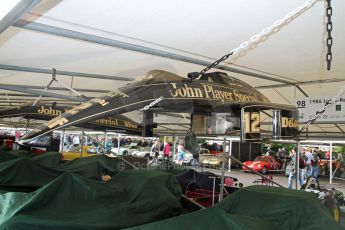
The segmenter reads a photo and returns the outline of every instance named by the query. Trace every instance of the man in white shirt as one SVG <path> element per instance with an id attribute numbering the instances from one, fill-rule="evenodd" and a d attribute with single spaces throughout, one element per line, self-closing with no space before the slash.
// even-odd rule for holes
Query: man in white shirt
<path id="1" fill-rule="evenodd" d="M 311 150 L 312 149 L 308 148 L 305 154 L 306 160 L 306 171 L 307 179 L 310 175 L 311 177 L 311 161 L 313 157 L 312 152 L 311 154 Z"/>
<path id="2" fill-rule="evenodd" d="M 76 135 L 75 137 L 74 135 L 73 142 L 73 146 L 79 146 L 80 144 L 80 140 L 78 135 Z"/>

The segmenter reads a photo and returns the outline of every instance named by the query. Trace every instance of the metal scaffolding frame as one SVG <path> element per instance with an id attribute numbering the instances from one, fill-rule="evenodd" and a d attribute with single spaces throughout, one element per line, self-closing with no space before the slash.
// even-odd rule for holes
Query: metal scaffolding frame
<path id="1" fill-rule="evenodd" d="M 21 13 L 6 19 L 6 23 L 1 25 L 0 26 L 0 33 L 10 26 L 62 37 L 112 47 L 138 52 L 184 62 L 203 66 L 207 66 L 212 63 L 205 61 L 165 51 L 142 46 L 94 35 L 38 23 L 20 19 L 25 13 L 39 2 L 38 0 L 31 0 L 26 2 L 27 6 Z M 287 80 L 273 77 L 267 75 L 231 67 L 224 65 L 220 65 L 214 68 L 244 75 L 281 83 L 281 84 L 261 86 L 255 87 L 258 89 L 265 89 L 294 86 L 304 95 L 309 96 L 300 86 L 301 85 L 338 82 L 345 81 L 344 79 L 334 79 L 310 81 L 304 81 L 300 82 Z M 73 102 L 82 102 L 88 100 L 85 98 L 68 96 L 34 89 L 44 89 L 44 87 L 36 86 L 27 86 L 9 85 L 1 84 L 0 88 L 11 91 L 15 91 L 43 97 L 59 98 Z M 133 78 L 94 74 L 57 70 L 55 74 L 79 77 L 92 78 L 109 80 L 128 81 L 132 81 Z M 50 69 L 7 65 L 0 64 L 0 69 L 6 70 L 37 73 L 46 74 L 51 74 L 54 72 Z M 80 89 L 74 89 L 83 92 L 105 93 L 109 91 L 105 90 Z M 62 87 L 48 87 L 52 90 L 68 90 Z M 343 134 L 345 132 L 336 124 L 334 124 Z M 29 95 L 19 95 L 23 97 L 29 97 Z M 187 119 L 191 119 L 184 116 L 183 117 Z M 16 103 L 14 99 L 12 103 Z M 5 27 L 3 30 L 1 26 Z"/>
<path id="2" fill-rule="evenodd" d="M 58 36 L 92 43 L 111 47 L 133 51 L 161 57 L 184 62 L 189 63 L 195 64 L 203 66 L 208 66 L 211 64 L 210 62 L 197 59 L 165 51 L 142 46 L 107 38 L 62 28 L 48 25 L 40 23 L 33 22 L 21 19 L 16 22 L 13 26 L 15 27 L 29 30 Z M 223 65 L 219 65 L 214 68 L 245 75 L 249 76 L 282 83 L 286 84 L 295 85 L 296 82 L 280 79 L 265 75 L 249 71 L 239 69 Z"/>
<path id="3" fill-rule="evenodd" d="M 40 0 L 25 0 L 27 1 L 22 1 L 18 2 L 16 6 L 1 20 L 0 27 L 0 34 L 4 31 L 9 27 L 16 23 L 17 21 L 31 9 L 40 2 L 38 1 Z"/>
<path id="4" fill-rule="evenodd" d="M 56 70 L 56 74 L 59 75 L 71 76 L 76 77 L 88 78 L 92 78 L 106 80 L 131 81 L 135 79 L 132 78 L 115 76 L 97 74 L 85 73 L 68 71 L 60 70 Z M 0 69 L 13 71 L 28 72 L 34 73 L 49 74 L 48 76 L 53 74 L 53 70 L 52 69 L 48 69 L 29 67 L 17 66 L 0 64 Z"/>
<path id="5" fill-rule="evenodd" d="M 19 87 L 12 85 L 13 86 L 0 84 L 0 89 L 4 89 L 6 90 L 20 92 L 38 96 L 43 96 L 57 98 L 64 99 L 72 101 L 84 102 L 88 100 L 87 98 L 83 97 L 78 97 L 63 95 L 46 91 L 45 91 L 30 89 L 26 87 Z"/>
<path id="6" fill-rule="evenodd" d="M 45 87 L 43 86 L 39 86 L 27 85 L 23 85 L 5 84 L 0 84 L 0 86 L 7 86 L 12 87 L 12 86 L 20 88 L 40 89 L 43 89 L 44 91 Z M 82 92 L 99 93 L 107 93 L 111 90 L 106 90 L 90 89 L 74 88 L 76 90 Z M 50 90 L 59 91 L 69 91 L 68 89 L 61 87 L 49 87 Z"/>

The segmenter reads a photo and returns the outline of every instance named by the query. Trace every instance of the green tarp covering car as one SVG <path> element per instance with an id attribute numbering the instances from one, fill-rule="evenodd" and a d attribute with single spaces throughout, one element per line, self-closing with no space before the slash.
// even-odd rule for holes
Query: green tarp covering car
<path id="1" fill-rule="evenodd" d="M 12 157 L 14 159 L 1 162 L 0 165 L 0 190 L 11 191 L 22 191 L 24 192 L 33 191 L 38 188 L 45 185 L 57 177 L 65 172 L 72 172 L 85 177 L 98 180 L 102 180 L 102 175 L 108 175 L 113 176 L 118 172 L 126 168 L 130 168 L 132 167 L 125 163 L 121 159 L 115 158 L 110 158 L 102 154 L 86 158 L 75 159 L 75 160 L 62 164 L 60 164 L 59 153 L 47 153 L 40 155 L 33 156 L 15 157 L 15 154 L 7 153 L 1 153 L 8 158 Z"/>
<path id="2" fill-rule="evenodd" d="M 328 211 L 312 193 L 281 188 L 264 186 L 250 186 L 237 191 L 212 208 L 164 220 L 157 222 L 135 227 L 128 229 L 135 230 L 143 230 L 184 229 L 195 230 L 218 229 L 263 229 L 299 230 L 311 229 L 309 230 L 322 229 L 344 229 L 334 221 Z"/>
<path id="3" fill-rule="evenodd" d="M 342 229 L 339 225 L 334 221 L 329 212 L 312 193 L 281 188 L 264 186 L 252 186 L 238 190 L 220 203 L 211 208 L 183 215 L 181 204 L 181 188 L 173 174 L 179 174 L 185 170 L 164 161 L 156 167 L 145 170 L 123 170 L 131 167 L 118 158 L 110 158 L 104 155 L 98 155 L 86 158 L 81 158 L 61 164 L 58 153 L 48 153 L 40 155 L 27 155 L 23 153 L 9 152 L 1 153 L 0 160 L 0 229 L 29 229 L 119 229 L 129 227 L 139 230 L 184 229 L 198 230 L 209 229 L 330 229 Z M 108 182 L 103 182 L 100 177 L 105 174 L 113 176 Z"/>
<path id="4" fill-rule="evenodd" d="M 30 193 L 10 192 L 4 194 L 0 194 L 0 229 L 4 230 L 57 229 L 119 229 L 155 221 L 177 215 L 181 213 L 181 207 L 180 203 L 181 191 L 177 181 L 172 175 L 157 171 L 128 170 L 117 173 L 109 182 L 92 180 L 73 173 L 64 173 L 46 185 L 35 191 Z"/>
<path id="5" fill-rule="evenodd" d="M 57 152 L 47 152 L 43 154 L 31 154 L 27 151 L 25 150 L 21 150 L 1 151 L 0 149 L 0 163 L 16 159 L 23 157 L 28 157 L 46 166 L 56 166 L 60 164 L 61 158 L 61 154 Z"/>
<path id="6" fill-rule="evenodd" d="M 0 163 L 10 160 L 16 159 L 24 156 L 29 154 L 28 151 L 22 150 L 9 150 L 11 151 L 1 150 L 0 148 Z"/>

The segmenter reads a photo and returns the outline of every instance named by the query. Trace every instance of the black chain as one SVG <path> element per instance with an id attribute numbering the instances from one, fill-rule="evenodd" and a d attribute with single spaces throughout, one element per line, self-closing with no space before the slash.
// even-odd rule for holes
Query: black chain
<path id="1" fill-rule="evenodd" d="M 332 50 L 331 50 L 333 43 L 333 39 L 331 33 L 333 28 L 333 24 L 331 20 L 332 15 L 333 13 L 333 9 L 331 5 L 331 0 L 326 0 L 327 6 L 326 10 L 327 22 L 326 27 L 328 35 L 326 44 L 327 46 L 326 63 L 327 61 L 327 70 L 330 70 L 331 66 L 332 58 Z M 323 109 L 319 111 L 317 111 L 313 118 L 309 120 L 308 121 L 304 127 L 299 131 L 299 133 L 303 132 L 305 129 L 308 130 L 308 125 L 314 123 L 318 117 L 318 115 L 319 115 L 323 114 L 326 110 L 326 107 L 331 104 L 333 104 L 329 101 L 326 101 L 326 102 Z"/>
<path id="2" fill-rule="evenodd" d="M 224 61 L 230 57 L 233 53 L 233 52 L 230 53 L 223 56 L 219 59 L 215 61 L 211 64 L 199 72 L 194 72 L 188 73 L 188 78 L 193 79 L 194 79 L 198 78 L 204 74 L 212 68 L 216 67 L 217 65 L 223 61 Z"/>
<path id="3" fill-rule="evenodd" d="M 327 51 L 326 58 L 327 66 L 327 70 L 330 70 L 331 66 L 332 58 L 332 50 L 331 50 L 333 43 L 333 39 L 331 34 L 333 27 L 333 25 L 331 19 L 333 11 L 331 4 L 331 0 L 326 0 L 327 4 L 326 12 L 327 18 L 327 31 L 328 35 L 327 40 L 326 46 L 327 44 Z"/>
<path id="4" fill-rule="evenodd" d="M 308 131 L 308 126 L 309 124 L 313 124 L 316 120 L 319 117 L 317 116 L 322 114 L 326 111 L 326 107 L 331 104 L 332 104 L 331 101 L 327 100 L 325 103 L 324 108 L 321 110 L 316 112 L 314 116 L 315 117 L 309 120 L 308 121 L 304 127 L 302 127 L 302 129 L 298 132 L 300 133 L 304 131 L 306 128 Z"/>

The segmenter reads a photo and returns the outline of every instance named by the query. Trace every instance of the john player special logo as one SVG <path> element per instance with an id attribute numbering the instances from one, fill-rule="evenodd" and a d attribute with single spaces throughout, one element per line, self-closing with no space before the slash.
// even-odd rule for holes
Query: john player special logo
<path id="1" fill-rule="evenodd" d="M 260 101 L 254 92 L 245 93 L 240 91 L 236 89 L 230 89 L 207 84 L 202 84 L 202 87 L 192 87 L 186 84 L 182 86 L 178 86 L 177 83 L 169 83 L 173 87 L 170 90 L 170 94 L 172 97 L 193 98 L 204 98 L 215 99 L 219 100 L 224 103 L 225 102 L 243 102 Z"/>
<path id="2" fill-rule="evenodd" d="M 37 113 L 45 115 L 58 116 L 62 114 L 62 110 L 58 109 L 54 109 L 54 108 L 50 106 L 51 107 L 46 107 L 42 105 L 37 111 Z M 65 112 L 64 110 L 63 112 Z"/>

